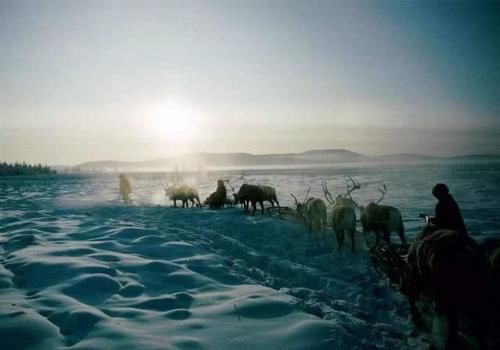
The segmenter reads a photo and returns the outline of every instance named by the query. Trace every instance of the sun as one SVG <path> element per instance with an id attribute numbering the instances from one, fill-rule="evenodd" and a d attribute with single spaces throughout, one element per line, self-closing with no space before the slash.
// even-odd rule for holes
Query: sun
<path id="1" fill-rule="evenodd" d="M 145 128 L 148 134 L 152 135 L 156 138 L 175 140 L 193 140 L 198 134 L 199 126 L 201 119 L 201 113 L 188 102 L 178 99 L 170 99 L 151 105 L 144 111 L 143 120 Z"/>

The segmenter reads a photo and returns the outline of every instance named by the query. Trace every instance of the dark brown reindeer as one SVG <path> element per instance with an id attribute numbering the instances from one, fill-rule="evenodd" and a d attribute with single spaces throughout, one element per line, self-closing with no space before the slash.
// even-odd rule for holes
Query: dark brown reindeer
<path id="1" fill-rule="evenodd" d="M 240 189 L 238 193 L 236 194 L 233 187 L 230 183 L 229 179 L 226 179 L 226 181 L 233 191 L 234 203 L 235 204 L 241 203 L 245 209 L 245 212 L 248 212 L 248 207 L 251 202 L 253 206 L 252 198 L 255 202 L 255 204 L 260 202 L 262 200 L 261 208 L 263 212 L 263 202 L 269 202 L 273 208 L 275 204 L 278 206 L 278 215 L 280 206 L 277 197 L 275 188 L 271 186 L 259 185 L 250 185 L 242 175 L 240 179 L 244 182 Z M 260 191 L 255 188 L 256 187 L 260 188 Z"/>
<path id="2" fill-rule="evenodd" d="M 258 186 L 262 189 L 264 196 L 264 200 L 272 204 L 270 205 L 274 208 L 275 202 L 279 210 L 280 205 L 278 200 L 277 197 L 275 188 L 271 186 L 261 185 Z"/>
<path id="3" fill-rule="evenodd" d="M 256 211 L 256 206 L 258 202 L 261 208 L 261 213 L 264 214 L 264 208 L 263 204 L 264 200 L 264 193 L 260 186 L 244 183 L 240 188 L 237 195 L 239 202 L 243 204 L 245 213 L 249 213 L 249 204 L 251 203 L 253 208 L 252 215 L 254 215 Z"/>
<path id="4" fill-rule="evenodd" d="M 404 233 L 405 232 L 403 220 L 400 211 L 395 207 L 379 204 L 385 196 L 387 189 L 386 185 L 384 184 L 382 189 L 378 189 L 382 196 L 375 202 L 371 202 L 365 207 L 357 205 L 361 212 L 361 221 L 363 228 L 363 233 L 374 232 L 376 236 L 376 245 L 379 244 L 381 236 L 390 245 L 390 234 L 393 232 L 397 232 L 402 243 L 406 244 Z"/>

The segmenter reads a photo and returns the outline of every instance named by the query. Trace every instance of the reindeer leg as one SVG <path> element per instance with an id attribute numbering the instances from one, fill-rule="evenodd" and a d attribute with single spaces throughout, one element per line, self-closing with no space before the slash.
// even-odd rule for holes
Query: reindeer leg
<path id="1" fill-rule="evenodd" d="M 399 236 L 400 239 L 402 244 L 406 244 L 404 228 L 403 224 L 401 222 L 401 227 L 400 227 L 398 232 Z"/>
<path id="2" fill-rule="evenodd" d="M 264 209 L 263 202 L 260 202 L 261 211 L 261 215 L 264 215 Z"/>
<path id="3" fill-rule="evenodd" d="M 352 231 L 351 229 L 350 233 L 351 239 L 352 253 L 355 253 L 355 231 Z"/>
<path id="4" fill-rule="evenodd" d="M 174 208 L 176 208 L 177 207 L 175 198 L 174 200 Z"/>
<path id="5" fill-rule="evenodd" d="M 391 244 L 390 233 L 388 230 L 384 230 L 383 233 L 384 239 L 390 247 Z"/>
<path id="6" fill-rule="evenodd" d="M 335 232 L 338 248 L 339 252 L 341 249 L 343 244 L 345 233 L 345 231 L 343 231 L 335 230 Z"/>
<path id="7" fill-rule="evenodd" d="M 256 202 L 254 201 L 252 201 L 252 216 L 255 215 L 256 209 Z"/>
<path id="8" fill-rule="evenodd" d="M 368 241 L 367 236 L 365 232 L 362 232 L 362 233 L 366 247 L 368 248 L 368 243 L 369 245 Z"/>

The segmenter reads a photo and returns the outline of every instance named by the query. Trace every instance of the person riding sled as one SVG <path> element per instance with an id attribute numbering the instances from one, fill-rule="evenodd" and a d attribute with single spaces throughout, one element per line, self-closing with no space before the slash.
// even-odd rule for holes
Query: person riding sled
<path id="1" fill-rule="evenodd" d="M 449 192 L 449 188 L 445 184 L 439 183 L 432 188 L 432 193 L 438 201 L 435 208 L 435 217 L 430 219 L 430 222 L 434 229 L 446 229 L 456 231 L 462 233 L 467 234 L 467 230 L 458 204 Z"/>

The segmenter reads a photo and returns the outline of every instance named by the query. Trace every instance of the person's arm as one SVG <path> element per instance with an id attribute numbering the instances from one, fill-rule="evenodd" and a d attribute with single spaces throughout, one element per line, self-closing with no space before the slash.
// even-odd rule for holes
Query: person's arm
<path id="1" fill-rule="evenodd" d="M 443 208 L 441 203 L 437 203 L 435 209 L 435 216 L 432 221 L 432 222 L 435 226 L 439 226 L 442 224 L 443 212 Z"/>
<path id="2" fill-rule="evenodd" d="M 432 217 L 424 213 L 421 213 L 419 217 L 424 219 L 426 224 L 431 225 L 435 224 L 434 223 L 434 217 Z"/>

